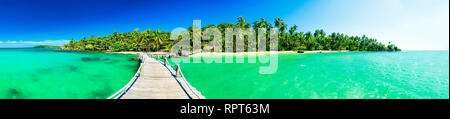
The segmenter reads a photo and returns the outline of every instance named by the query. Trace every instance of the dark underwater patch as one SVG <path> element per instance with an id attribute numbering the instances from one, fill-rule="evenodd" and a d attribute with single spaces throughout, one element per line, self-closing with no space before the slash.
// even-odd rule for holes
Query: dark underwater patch
<path id="1" fill-rule="evenodd" d="M 115 64 L 119 62 L 116 60 L 110 60 L 106 63 L 111 64 Z"/>
<path id="2" fill-rule="evenodd" d="M 8 91 L 7 98 L 10 99 L 23 99 L 24 98 L 22 94 L 19 90 L 12 88 L 14 89 L 9 89 Z"/>
<path id="3" fill-rule="evenodd" d="M 79 69 L 79 67 L 71 65 L 67 66 L 67 68 L 71 71 L 75 71 Z"/>
<path id="4" fill-rule="evenodd" d="M 40 79 L 34 74 L 30 74 L 31 80 L 34 82 L 36 82 Z"/>
<path id="5" fill-rule="evenodd" d="M 127 65 L 124 67 L 131 69 L 137 68 L 139 66 L 135 65 Z"/>
<path id="6" fill-rule="evenodd" d="M 20 94 L 18 93 L 20 92 L 16 89 L 10 89 L 10 93 L 14 95 Z"/>
<path id="7" fill-rule="evenodd" d="M 90 97 L 93 99 L 105 99 L 109 97 L 109 95 L 108 95 L 110 91 L 109 91 L 105 89 L 104 90 L 100 90 L 92 92 Z"/>
<path id="8" fill-rule="evenodd" d="M 105 73 L 96 73 L 98 74 L 93 74 L 92 76 L 97 79 L 102 79 L 103 78 Z"/>
<path id="9" fill-rule="evenodd" d="M 90 62 L 103 61 L 110 60 L 108 58 L 100 57 L 82 57 L 81 60 L 85 62 Z"/>
<path id="10" fill-rule="evenodd" d="M 47 67 L 39 69 L 36 71 L 41 74 L 43 73 L 47 73 L 52 72 L 52 69 Z"/>

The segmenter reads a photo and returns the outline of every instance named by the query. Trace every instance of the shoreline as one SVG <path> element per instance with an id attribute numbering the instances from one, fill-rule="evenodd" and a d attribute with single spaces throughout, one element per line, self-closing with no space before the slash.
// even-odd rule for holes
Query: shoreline
<path id="1" fill-rule="evenodd" d="M 299 54 L 318 53 L 325 53 L 344 52 L 350 52 L 352 51 L 344 50 L 314 50 L 312 51 L 305 51 L 302 53 L 297 53 L 297 51 L 279 51 L 273 52 L 269 51 L 259 52 L 219 52 L 201 53 L 197 53 L 188 55 L 187 57 L 191 57 L 206 56 L 211 56 L 230 55 L 247 55 L 251 54 L 253 55 L 268 54 L 272 53 L 283 54 Z M 128 54 L 132 54 L 139 55 L 148 53 L 155 54 L 169 54 L 169 52 L 146 52 L 128 51 L 123 51 L 119 52 L 109 52 L 109 53 Z M 102 52 L 104 51 L 99 51 Z"/>
<path id="2" fill-rule="evenodd" d="M 112 53 L 125 54 L 130 54 L 139 55 L 147 53 L 145 52 L 131 51 L 123 51 L 119 52 L 109 52 L 107 53 Z"/>
<path id="3" fill-rule="evenodd" d="M 189 55 L 189 57 L 206 56 L 230 55 L 250 55 L 248 54 L 254 55 L 269 54 L 273 53 L 280 54 L 300 54 L 317 53 L 325 53 L 342 52 L 350 52 L 347 50 L 333 50 L 335 51 L 327 50 L 314 50 L 312 51 L 304 51 L 303 53 L 299 53 L 296 51 L 279 51 L 273 52 L 269 51 L 259 52 L 237 52 L 230 53 L 222 52 L 204 53 L 198 53 Z"/>

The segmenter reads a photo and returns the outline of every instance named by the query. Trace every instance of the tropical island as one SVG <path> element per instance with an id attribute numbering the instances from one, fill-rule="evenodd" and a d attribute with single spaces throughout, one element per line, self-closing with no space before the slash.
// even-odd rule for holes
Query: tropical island
<path id="1" fill-rule="evenodd" d="M 448 2 L 398 2 L 348 1 L 289 1 L 229 2 L 180 1 L 172 2 L 146 1 L 119 1 L 109 2 L 99 1 L 81 2 L 77 1 L 20 3 L 6 1 L 0 9 L 6 12 L 1 26 L 5 27 L 0 40 L 0 99 L 449 99 L 449 68 L 448 33 L 441 32 L 448 29 L 448 19 L 442 19 L 448 16 Z M 208 20 L 204 24 L 194 19 Z M 173 56 L 177 50 L 182 56 Z M 279 18 L 265 16 L 280 16 Z"/>
<path id="2" fill-rule="evenodd" d="M 194 66 L 184 63 L 173 65 L 170 63 L 173 58 L 165 59 L 161 59 L 161 57 L 154 58 L 152 54 L 142 55 L 141 52 L 169 52 L 176 43 L 182 40 L 182 37 L 175 40 L 171 39 L 173 33 L 158 30 L 154 31 L 148 29 L 142 32 L 137 28 L 133 32 L 119 33 L 116 31 L 112 34 L 105 37 L 97 37 L 91 36 L 88 38 L 84 37 L 79 40 L 71 39 L 69 43 L 61 47 L 64 50 L 96 51 L 109 52 L 136 53 L 140 54 L 138 60 L 142 62 L 136 74 L 129 83 L 112 95 L 108 97 L 109 99 L 148 98 L 186 98 L 186 96 L 190 99 L 204 99 L 205 95 L 214 98 L 221 98 L 205 90 L 216 84 L 206 85 L 198 85 L 200 90 L 198 90 L 190 84 L 191 81 L 197 84 L 199 79 L 206 79 L 202 76 L 212 72 L 203 72 L 199 69 L 209 69 L 205 71 L 218 70 L 219 67 L 201 67 L 201 65 Z M 347 51 L 401 51 L 398 47 L 393 44 L 386 45 L 377 41 L 376 39 L 364 36 L 351 36 L 340 33 L 332 33 L 328 35 L 322 30 L 316 30 L 313 32 L 297 32 L 298 25 L 288 27 L 281 18 L 276 18 L 274 24 L 269 23 L 264 17 L 256 21 L 252 25 L 246 21 L 243 17 L 239 17 L 236 24 L 230 23 L 222 23 L 218 25 L 212 24 L 201 28 L 202 33 L 209 28 L 217 28 L 222 34 L 221 44 L 226 44 L 225 32 L 227 28 L 239 28 L 243 30 L 259 29 L 261 28 L 266 30 L 266 38 L 273 37 L 269 35 L 272 28 L 278 28 L 278 53 L 290 53 L 293 51 L 300 53 L 307 53 L 303 51 L 310 53 L 334 52 Z M 291 67 L 287 68 L 280 66 L 279 69 L 271 67 L 275 72 L 269 72 L 277 76 L 276 72 L 293 73 L 292 71 L 300 69 L 297 67 Z M 190 35 L 191 43 L 196 30 L 195 26 L 190 26 L 187 31 Z M 180 85 L 183 89 L 188 88 L 186 95 L 179 96 L 175 94 L 183 94 L 175 80 L 187 85 Z M 219 71 L 235 71 L 226 69 L 233 65 L 217 64 L 215 65 L 221 65 Z M 284 58 L 298 57 L 291 54 L 280 57 L 280 62 L 290 62 Z M 244 43 L 244 54 L 254 52 L 249 52 L 250 43 Z M 180 64 L 190 73 L 185 77 L 181 71 Z M 208 47 L 207 45 L 214 40 L 208 40 L 205 42 L 201 42 L 201 48 Z M 135 82 L 136 85 L 145 85 L 145 90 L 141 87 L 133 87 L 130 82 Z M 193 77 L 191 73 L 201 73 L 200 77 Z M 161 80 L 157 76 L 161 76 L 170 77 L 166 80 Z M 225 75 L 223 80 L 234 79 L 226 77 L 234 75 Z M 244 42 L 249 40 L 249 36 L 243 36 Z M 293 65 L 302 67 L 306 64 L 297 64 Z M 155 89 L 166 89 L 163 91 L 152 91 Z M 227 53 L 223 50 L 224 53 L 213 53 L 222 55 Z M 146 76 L 138 79 L 139 74 Z M 243 96 L 234 97 L 233 95 L 228 95 L 234 98 L 239 98 Z M 324 59 L 329 59 L 324 56 L 318 55 Z M 258 78 L 261 80 L 269 80 L 266 78 Z M 139 93 L 151 94 L 153 95 L 142 95 Z M 255 75 L 251 77 L 258 77 L 263 75 Z M 164 86 L 172 87 L 170 89 L 164 88 Z M 235 39 L 232 44 L 237 44 Z M 269 38 L 265 42 L 271 42 Z M 160 72 L 156 76 L 154 72 Z M 190 55 L 195 57 L 196 53 Z M 200 82 L 207 82 L 209 81 L 203 80 Z M 142 70 L 141 67 L 148 67 Z M 173 81 L 170 84 L 166 81 Z M 193 46 L 189 46 L 192 51 Z M 315 61 L 305 61 L 309 63 Z M 186 79 L 190 79 L 189 84 Z M 257 68 L 247 68 L 250 69 L 259 69 Z M 151 84 L 160 84 L 151 86 Z M 221 48 L 225 49 L 226 45 Z M 260 53 L 268 53 L 266 52 L 257 52 Z M 344 56 L 349 54 L 341 54 Z M 170 90 L 174 92 L 166 92 Z M 202 56 L 202 53 L 197 54 Z M 240 54 L 242 52 L 235 52 Z M 234 52 L 229 54 L 235 54 Z"/>
<path id="3" fill-rule="evenodd" d="M 61 49 L 61 46 L 57 46 L 43 45 L 38 45 L 33 47 L 34 48 L 48 48 L 57 49 Z"/>
<path id="4" fill-rule="evenodd" d="M 251 24 L 246 21 L 244 17 L 239 17 L 237 24 L 229 23 L 222 23 L 218 25 L 212 24 L 202 28 L 202 31 L 208 28 L 218 28 L 224 36 L 225 28 L 240 28 L 244 29 L 251 28 L 257 29 L 260 28 L 264 28 L 268 31 L 272 28 L 279 28 L 280 31 L 278 37 L 279 40 L 278 51 L 316 50 L 337 50 L 360 51 L 400 51 L 402 50 L 390 42 L 386 45 L 377 41 L 376 39 L 367 37 L 365 35 L 361 36 L 351 36 L 340 33 L 332 33 L 327 35 L 324 31 L 320 29 L 313 32 L 297 32 L 298 26 L 294 25 L 288 28 L 288 26 L 280 17 L 276 18 L 274 24 L 269 23 L 265 18 L 255 21 Z M 170 41 L 170 32 L 161 31 L 159 30 L 153 31 L 149 29 L 141 32 L 138 28 L 133 32 L 119 33 L 115 31 L 114 33 L 105 37 L 99 37 L 90 36 L 88 39 L 84 37 L 77 41 L 72 38 L 69 43 L 65 44 L 61 49 L 68 50 L 95 51 L 108 51 L 112 52 L 125 51 L 143 51 L 150 52 L 169 51 L 172 46 L 179 41 Z M 193 27 L 191 25 L 188 30 L 191 34 L 192 38 Z M 202 42 L 202 48 L 209 42 Z M 225 42 L 225 37 L 222 37 L 222 42 Z M 246 43 L 245 45 L 245 51 L 248 51 Z M 246 41 L 247 37 L 244 38 Z"/>

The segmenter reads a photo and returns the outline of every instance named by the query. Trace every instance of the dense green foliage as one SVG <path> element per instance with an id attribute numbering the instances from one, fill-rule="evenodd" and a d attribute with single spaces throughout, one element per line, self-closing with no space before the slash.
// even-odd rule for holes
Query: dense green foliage
<path id="1" fill-rule="evenodd" d="M 90 36 L 88 40 L 84 37 L 78 41 L 71 39 L 68 44 L 64 45 L 63 49 L 72 50 L 77 50 L 100 51 L 159 51 L 162 45 L 166 46 L 168 45 L 170 33 L 158 30 L 154 31 L 146 30 L 140 33 L 138 28 L 134 32 L 120 33 L 115 32 L 111 35 L 104 37 L 98 37 Z"/>
<path id="2" fill-rule="evenodd" d="M 43 45 L 39 45 L 32 48 L 50 48 L 57 49 L 61 49 L 61 46 L 55 46 Z"/>
<path id="3" fill-rule="evenodd" d="M 213 24 L 202 28 L 203 31 L 207 28 L 217 28 L 223 33 L 222 42 L 224 45 L 225 37 L 225 28 L 240 28 L 244 29 L 252 28 L 256 29 L 261 28 L 267 29 L 267 39 L 268 41 L 270 28 L 279 28 L 279 38 L 278 47 L 280 51 L 289 50 L 339 50 L 362 51 L 399 51 L 401 50 L 394 45 L 389 43 L 387 46 L 379 42 L 375 39 L 369 38 L 364 35 L 362 37 L 356 36 L 350 36 L 340 33 L 332 33 L 328 35 L 322 30 L 316 30 L 313 32 L 297 32 L 297 26 L 288 27 L 281 18 L 276 18 L 274 25 L 268 22 L 265 18 L 255 21 L 252 25 L 246 21 L 243 17 L 238 17 L 238 24 L 226 23 L 222 23 L 218 25 Z M 88 40 L 84 37 L 78 41 L 72 40 L 67 44 L 63 46 L 63 49 L 74 50 L 105 51 L 167 51 L 178 41 L 173 41 L 169 40 L 171 33 L 157 30 L 156 31 L 146 30 L 140 33 L 139 29 L 135 29 L 134 32 L 120 33 L 115 32 L 112 34 L 105 37 L 97 37 L 91 36 Z M 193 29 L 192 26 L 188 28 L 192 38 Z M 201 44 L 204 48 L 208 41 Z M 244 37 L 246 42 L 248 37 Z M 247 50 L 247 46 L 245 44 L 245 50 Z"/>

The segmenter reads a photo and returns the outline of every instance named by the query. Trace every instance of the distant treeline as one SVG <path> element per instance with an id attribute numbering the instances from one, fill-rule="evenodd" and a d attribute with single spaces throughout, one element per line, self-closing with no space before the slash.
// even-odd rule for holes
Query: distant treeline
<path id="1" fill-rule="evenodd" d="M 271 28 L 279 28 L 278 43 L 279 43 L 278 48 L 280 51 L 291 50 L 339 50 L 362 51 L 401 51 L 398 47 L 390 43 L 386 45 L 379 42 L 375 39 L 366 37 L 365 35 L 361 36 L 350 36 L 340 33 L 335 33 L 327 34 L 322 30 L 316 30 L 313 32 L 297 32 L 298 27 L 295 25 L 288 28 L 282 19 L 276 17 L 274 25 L 270 23 L 264 18 L 256 21 L 251 24 L 247 22 L 243 17 L 239 17 L 237 24 L 229 23 L 222 23 L 218 25 L 213 24 L 202 28 L 203 31 L 207 28 L 218 28 L 222 33 L 222 44 L 225 44 L 225 28 L 240 28 L 244 29 L 252 28 L 256 29 L 261 28 L 267 29 L 267 35 L 269 36 L 269 32 Z M 62 49 L 73 50 L 104 51 L 167 51 L 178 41 L 170 41 L 170 32 L 146 30 L 142 32 L 135 28 L 134 32 L 119 33 L 115 32 L 112 34 L 105 37 L 98 37 L 90 36 L 88 39 L 85 37 L 78 41 L 71 39 L 69 43 L 64 45 Z M 192 39 L 193 28 L 191 25 L 188 30 L 191 34 Z M 206 46 L 207 42 L 203 41 L 201 45 L 202 47 Z M 247 42 L 247 36 L 243 39 Z M 247 51 L 247 46 L 245 46 L 245 51 Z M 270 37 L 265 37 L 269 40 Z"/>
<path id="2" fill-rule="evenodd" d="M 61 49 L 61 46 L 56 46 L 42 45 L 38 45 L 33 47 L 34 48 L 50 48 L 57 49 Z"/>

